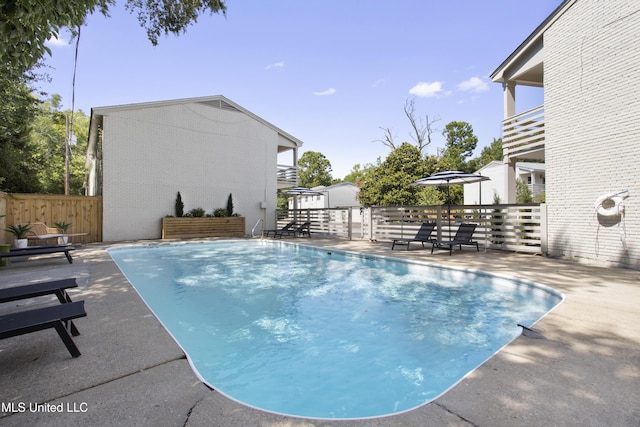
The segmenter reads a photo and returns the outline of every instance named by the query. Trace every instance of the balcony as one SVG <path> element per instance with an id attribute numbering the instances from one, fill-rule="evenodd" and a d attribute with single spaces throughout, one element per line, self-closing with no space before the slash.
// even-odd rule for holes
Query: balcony
<path id="1" fill-rule="evenodd" d="M 503 151 L 505 159 L 544 159 L 545 135 L 544 105 L 537 107 L 511 117 L 503 121 Z"/>
<path id="2" fill-rule="evenodd" d="M 298 185 L 298 170 L 296 166 L 282 165 L 277 165 L 277 189 L 284 188 L 294 187 Z"/>

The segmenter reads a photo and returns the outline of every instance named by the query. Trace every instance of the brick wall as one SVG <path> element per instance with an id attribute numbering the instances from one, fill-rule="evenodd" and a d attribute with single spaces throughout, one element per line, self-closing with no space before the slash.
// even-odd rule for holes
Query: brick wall
<path id="1" fill-rule="evenodd" d="M 640 268 L 640 36 L 640 15 L 637 1 L 577 0 L 544 34 L 544 68 L 546 139 L 546 195 L 548 218 L 549 255 L 595 264 Z M 600 217 L 595 212 L 594 203 L 600 195 L 629 189 L 629 196 L 625 201 L 625 215 L 619 218 Z"/>

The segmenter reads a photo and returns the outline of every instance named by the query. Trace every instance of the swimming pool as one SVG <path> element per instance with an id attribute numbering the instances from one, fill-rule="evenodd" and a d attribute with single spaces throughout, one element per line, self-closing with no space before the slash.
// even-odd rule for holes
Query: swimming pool
<path id="1" fill-rule="evenodd" d="M 529 282 L 472 271 L 460 270 L 280 242 L 250 241 L 150 245 L 112 248 L 107 251 L 150 308 L 183 349 L 202 381 L 233 399 L 267 411 L 312 418 L 367 418 L 406 411 L 436 398 L 521 333 L 517 323 L 531 325 L 563 300 L 558 292 Z"/>

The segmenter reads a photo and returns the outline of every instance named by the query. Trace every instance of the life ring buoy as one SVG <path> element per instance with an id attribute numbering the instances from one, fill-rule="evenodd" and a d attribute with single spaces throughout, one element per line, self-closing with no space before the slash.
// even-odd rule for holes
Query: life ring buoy
<path id="1" fill-rule="evenodd" d="M 595 203 L 595 207 L 597 214 L 606 217 L 611 216 L 615 216 L 620 215 L 623 211 L 624 207 L 623 202 L 623 198 L 619 196 L 611 194 L 607 194 L 599 197 Z M 610 201 L 610 206 L 606 207 L 603 204 L 608 201 Z"/>

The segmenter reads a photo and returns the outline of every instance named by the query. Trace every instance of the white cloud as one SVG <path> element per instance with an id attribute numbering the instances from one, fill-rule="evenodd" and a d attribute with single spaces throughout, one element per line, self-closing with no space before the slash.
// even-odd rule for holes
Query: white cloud
<path id="1" fill-rule="evenodd" d="M 458 84 L 457 87 L 459 90 L 463 91 L 482 92 L 488 90 L 488 84 L 479 77 L 471 77 L 471 78 Z"/>
<path id="2" fill-rule="evenodd" d="M 437 81 L 432 83 L 424 82 L 420 82 L 410 89 L 409 92 L 410 94 L 421 97 L 431 97 L 436 96 L 442 92 L 442 83 Z"/>
<path id="3" fill-rule="evenodd" d="M 265 70 L 276 69 L 283 69 L 286 65 L 284 61 L 280 61 L 267 65 L 265 68 Z"/>
<path id="4" fill-rule="evenodd" d="M 53 36 L 45 42 L 45 43 L 54 47 L 62 47 L 67 46 L 69 45 L 69 41 L 64 39 L 65 38 L 59 38 L 55 36 Z"/>
<path id="5" fill-rule="evenodd" d="M 319 92 L 313 92 L 314 95 L 319 96 L 327 96 L 332 95 L 336 93 L 336 89 L 332 88 L 329 88 L 329 89 Z"/>
<path id="6" fill-rule="evenodd" d="M 372 85 L 373 88 L 376 88 L 386 83 L 385 79 L 379 78 L 381 79 L 377 79 Z"/>

